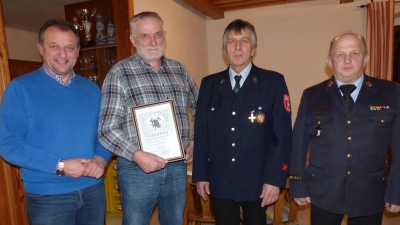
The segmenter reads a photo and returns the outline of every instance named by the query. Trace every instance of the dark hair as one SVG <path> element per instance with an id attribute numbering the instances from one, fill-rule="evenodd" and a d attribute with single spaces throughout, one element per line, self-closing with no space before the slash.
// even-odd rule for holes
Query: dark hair
<path id="1" fill-rule="evenodd" d="M 57 19 L 59 20 L 50 20 L 44 23 L 44 25 L 40 28 L 39 35 L 39 43 L 42 44 L 43 44 L 44 40 L 44 33 L 47 28 L 54 26 L 58 28 L 59 30 L 64 31 L 71 31 L 76 35 L 77 39 L 77 43 L 78 47 L 80 45 L 79 36 L 78 32 L 77 32 L 72 24 L 67 21 Z"/>
<path id="2" fill-rule="evenodd" d="M 159 15 L 155 12 L 147 11 L 143 12 L 142 12 L 135 15 L 130 19 L 130 25 L 131 33 L 134 34 L 134 31 L 135 25 L 137 21 L 146 19 L 151 18 L 156 19 L 160 21 L 162 26 L 163 26 L 163 21 Z"/>
<path id="3" fill-rule="evenodd" d="M 249 29 L 251 33 L 251 37 L 252 47 L 255 48 L 257 47 L 257 37 L 254 26 L 250 23 L 246 21 L 239 19 L 235 19 L 237 20 L 232 21 L 226 28 L 223 35 L 223 49 L 225 49 L 228 36 L 232 31 L 236 34 L 241 34 L 242 30 Z"/>

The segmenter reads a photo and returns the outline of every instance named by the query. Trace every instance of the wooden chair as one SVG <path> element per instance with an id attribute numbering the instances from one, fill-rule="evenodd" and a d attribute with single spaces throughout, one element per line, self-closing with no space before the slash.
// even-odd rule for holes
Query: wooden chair
<path id="1" fill-rule="evenodd" d="M 210 195 L 208 200 L 204 201 L 198 194 L 196 188 L 196 184 L 194 183 L 189 182 L 187 186 L 186 195 L 187 196 L 186 203 L 186 210 L 187 224 L 190 225 L 201 225 L 201 223 L 215 223 L 215 219 L 213 211 L 212 197 Z"/>
<path id="2" fill-rule="evenodd" d="M 215 223 L 215 217 L 214 217 L 212 200 L 211 196 L 206 202 L 199 196 L 197 192 L 195 183 L 192 183 L 191 176 L 188 176 L 188 181 L 186 193 L 186 205 L 185 216 L 188 220 L 183 222 L 186 225 L 199 225 L 202 223 Z M 269 217 L 273 217 L 272 225 L 298 225 L 297 216 L 297 211 L 298 207 L 292 199 L 289 194 L 289 183 L 288 181 L 286 187 L 279 196 L 277 202 L 273 206 L 273 215 Z M 272 209 L 268 209 L 266 213 L 267 213 Z M 286 217 L 283 220 L 283 215 Z"/>
<path id="3" fill-rule="evenodd" d="M 297 225 L 299 224 L 297 220 L 297 213 L 298 207 L 294 201 L 290 196 L 289 191 L 289 181 L 287 181 L 286 187 L 279 196 L 277 201 L 274 205 L 273 221 L 272 225 Z M 283 221 L 283 214 L 288 214 L 287 219 L 285 217 L 285 221 Z M 285 210 L 289 212 L 287 213 L 285 211 Z"/>

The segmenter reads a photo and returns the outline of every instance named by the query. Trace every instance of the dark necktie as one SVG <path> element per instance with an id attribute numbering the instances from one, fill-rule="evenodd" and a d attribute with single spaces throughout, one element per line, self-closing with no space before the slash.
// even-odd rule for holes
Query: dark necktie
<path id="1" fill-rule="evenodd" d="M 350 113 L 354 105 L 354 101 L 352 97 L 351 98 L 351 94 L 356 88 L 356 86 L 352 84 L 350 85 L 341 85 L 340 88 L 341 92 L 342 90 L 344 100 L 348 109 L 348 110 Z"/>
<path id="2" fill-rule="evenodd" d="M 236 82 L 234 87 L 233 91 L 235 95 L 235 97 L 238 93 L 240 89 L 240 81 L 242 77 L 241 75 L 235 75 L 234 79 L 235 79 Z"/>

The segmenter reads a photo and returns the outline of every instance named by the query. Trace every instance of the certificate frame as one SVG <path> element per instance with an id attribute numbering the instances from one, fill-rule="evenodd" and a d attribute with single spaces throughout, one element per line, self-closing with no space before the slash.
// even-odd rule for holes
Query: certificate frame
<path id="1" fill-rule="evenodd" d="M 185 158 L 179 127 L 177 121 L 173 99 L 163 101 L 131 107 L 136 131 L 137 132 L 139 148 L 144 151 L 152 153 L 161 157 L 167 160 L 170 162 L 182 160 Z"/>

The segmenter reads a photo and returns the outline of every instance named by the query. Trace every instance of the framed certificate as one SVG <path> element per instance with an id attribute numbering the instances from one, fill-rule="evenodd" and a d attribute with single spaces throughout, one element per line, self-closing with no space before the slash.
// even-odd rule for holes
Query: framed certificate
<path id="1" fill-rule="evenodd" d="M 152 153 L 165 159 L 170 162 L 184 159 L 184 152 L 175 112 L 174 104 L 172 100 L 168 100 L 134 107 L 132 107 L 133 117 L 136 126 L 135 126 L 138 136 L 139 148 L 144 151 Z"/>

